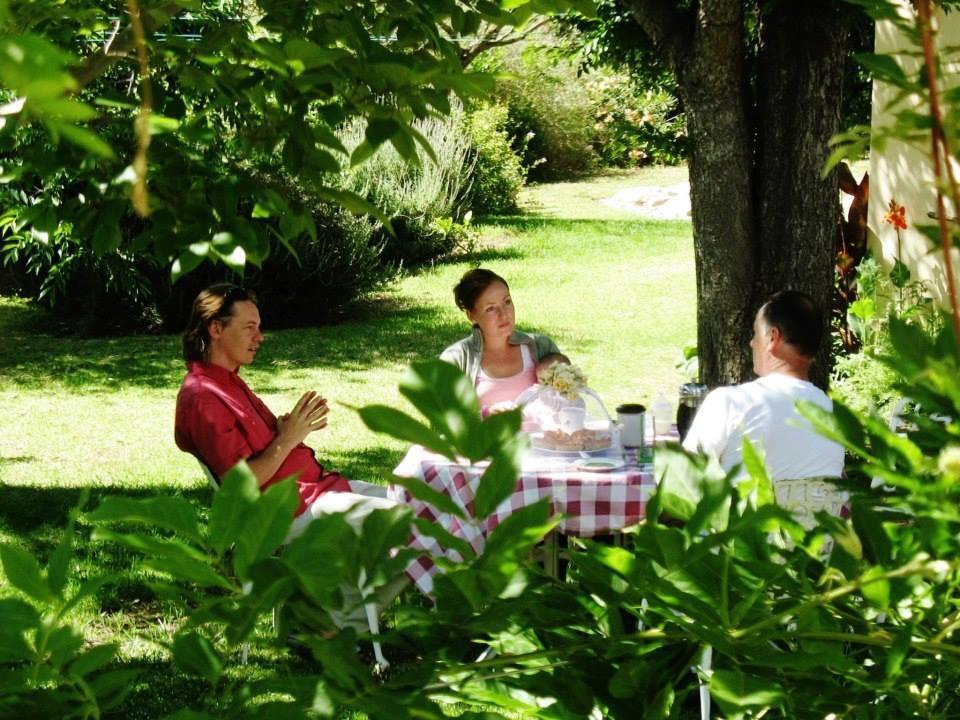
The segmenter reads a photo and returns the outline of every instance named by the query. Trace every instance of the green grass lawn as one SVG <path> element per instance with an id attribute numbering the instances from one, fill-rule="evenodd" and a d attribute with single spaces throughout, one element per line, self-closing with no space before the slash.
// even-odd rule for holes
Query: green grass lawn
<path id="1" fill-rule="evenodd" d="M 520 328 L 549 334 L 584 371 L 610 408 L 623 401 L 650 401 L 658 390 L 673 398 L 680 378 L 673 367 L 682 345 L 695 337 L 694 264 L 689 224 L 681 221 L 639 221 L 595 202 L 632 183 L 641 185 L 649 173 L 617 174 L 589 182 L 542 185 L 527 191 L 527 205 L 541 208 L 553 202 L 569 211 L 570 217 L 531 215 L 493 219 L 479 226 L 482 250 L 474 257 L 436 265 L 405 278 L 393 289 L 358 306 L 351 320 L 322 328 L 270 332 L 270 314 L 264 316 L 267 337 L 255 365 L 242 371 L 249 382 L 277 412 L 286 411 L 305 389 L 317 388 L 332 401 L 330 428 L 310 439 L 323 459 L 354 476 L 385 480 L 404 449 L 365 430 L 351 408 L 371 403 L 399 404 L 396 386 L 405 366 L 414 359 L 435 356 L 449 343 L 467 334 L 468 324 L 453 304 L 451 289 L 462 272 L 479 261 L 506 277 L 512 286 Z M 13 299 L 0 298 L 0 329 L 5 339 L 0 365 L 0 475 L 7 486 L 196 489 L 204 484 L 196 462 L 178 451 L 172 440 L 174 399 L 183 371 L 177 336 L 133 336 L 104 339 L 79 339 L 45 334 L 44 312 Z M 678 169 L 651 171 L 655 177 Z"/>
<path id="2" fill-rule="evenodd" d="M 386 482 L 405 448 L 367 431 L 351 408 L 373 403 L 403 406 L 396 387 L 408 362 L 437 355 L 445 346 L 468 333 L 468 321 L 455 309 L 451 289 L 466 268 L 481 263 L 509 279 L 515 301 L 519 328 L 549 334 L 585 372 L 610 409 L 625 401 L 649 402 L 661 390 L 673 401 L 680 378 L 674 366 L 682 346 L 695 338 L 695 275 L 690 224 L 685 221 L 644 221 L 596 202 L 632 185 L 680 182 L 686 175 L 682 168 L 614 173 L 586 181 L 536 186 L 525 191 L 525 215 L 490 219 L 479 223 L 480 247 L 474 256 L 437 264 L 402 279 L 393 289 L 358 304 L 348 321 L 320 328 L 271 332 L 269 312 L 263 313 L 267 337 L 255 365 L 242 371 L 247 381 L 277 413 L 287 411 L 305 389 L 316 388 L 331 400 L 330 428 L 310 438 L 324 462 L 352 476 Z M 211 494 L 195 460 L 179 452 L 173 442 L 174 402 L 183 371 L 177 336 L 134 336 L 104 339 L 80 339 L 50 334 L 45 312 L 13 298 L 0 298 L 0 408 L 0 539 L 24 543 L 44 558 L 81 487 L 93 487 L 96 493 L 179 493 L 206 504 Z M 87 630 L 101 640 L 111 636 L 123 643 L 124 657 L 152 663 L 163 654 L 142 639 L 163 636 L 166 619 L 142 581 L 136 577 L 113 585 L 83 608 Z M 105 548 L 85 548 L 82 562 L 85 568 L 129 568 L 130 558 Z M 131 716 L 150 717 L 161 711 L 158 692 L 146 689 L 136 697 Z M 193 693 L 165 676 L 174 697 Z"/>

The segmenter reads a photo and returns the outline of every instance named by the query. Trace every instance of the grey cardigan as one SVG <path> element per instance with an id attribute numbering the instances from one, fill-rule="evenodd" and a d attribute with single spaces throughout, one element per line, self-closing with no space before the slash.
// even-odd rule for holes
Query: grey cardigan
<path id="1" fill-rule="evenodd" d="M 480 329 L 475 327 L 471 335 L 447 347 L 440 355 L 440 359 L 459 367 L 475 385 L 480 370 L 483 351 L 483 341 Z M 537 334 L 523 332 L 515 330 L 508 340 L 512 345 L 526 345 L 530 349 L 535 363 L 546 356 L 560 351 L 554 342 L 546 336 Z"/>

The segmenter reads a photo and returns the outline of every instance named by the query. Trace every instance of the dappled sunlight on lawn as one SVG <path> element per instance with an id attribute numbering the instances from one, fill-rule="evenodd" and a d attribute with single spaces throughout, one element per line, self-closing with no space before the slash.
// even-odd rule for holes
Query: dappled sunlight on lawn
<path id="1" fill-rule="evenodd" d="M 683 345 L 695 337 L 695 279 L 689 222 L 651 221 L 612 215 L 596 203 L 643 174 L 615 173 L 597 180 L 531 188 L 559 199 L 568 192 L 581 198 L 564 206 L 564 217 L 530 215 L 490 218 L 477 223 L 478 239 L 476 251 L 427 266 L 401 279 L 395 287 L 354 304 L 346 320 L 317 328 L 272 330 L 269 308 L 262 309 L 266 339 L 254 364 L 243 370 L 243 376 L 277 414 L 288 411 L 306 389 L 316 389 L 331 401 L 330 427 L 308 438 L 323 463 L 356 478 L 385 482 L 406 448 L 369 432 L 354 410 L 372 402 L 407 408 L 396 387 L 409 362 L 436 356 L 447 345 L 468 334 L 470 325 L 453 303 L 452 288 L 465 269 L 481 264 L 502 274 L 511 284 L 520 329 L 548 334 L 581 366 L 610 408 L 623 401 L 650 402 L 660 390 L 673 400 L 680 377 L 673 366 Z M 203 489 L 205 481 L 196 462 L 174 447 L 173 417 L 176 392 L 184 372 L 177 335 L 148 335 L 84 339 L 50 333 L 49 313 L 18 300 L 0 299 L 0 326 L 13 340 L 0 351 L 0 402 L 6 410 L 0 421 L 0 474 L 6 484 L 34 486 Z M 593 213 L 586 199 L 602 209 Z"/>

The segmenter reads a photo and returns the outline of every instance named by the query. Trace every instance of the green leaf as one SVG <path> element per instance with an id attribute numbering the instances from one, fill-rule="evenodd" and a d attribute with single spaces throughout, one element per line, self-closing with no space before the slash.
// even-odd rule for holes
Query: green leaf
<path id="1" fill-rule="evenodd" d="M 86 515 L 87 519 L 95 524 L 124 522 L 137 523 L 172 531 L 196 542 L 201 540 L 196 509 L 189 501 L 181 497 L 159 496 L 141 499 L 135 499 L 117 496 L 107 496 L 97 509 Z"/>
<path id="2" fill-rule="evenodd" d="M 407 130 L 420 146 L 433 163 L 438 164 L 439 161 L 434 150 L 424 135 L 414 127 L 406 127 Z"/>
<path id="3" fill-rule="evenodd" d="M 52 134 L 58 134 L 75 145 L 103 159 L 113 159 L 115 154 L 111 146 L 96 134 L 88 129 L 65 122 L 48 119 L 45 123 Z"/>
<path id="4" fill-rule="evenodd" d="M 383 563 L 389 564 L 388 559 L 395 548 L 405 547 L 411 532 L 411 512 L 409 508 L 402 506 L 373 510 L 364 518 L 358 546 L 361 554 L 363 567 L 366 571 L 367 582 L 375 582 L 384 578 L 378 578 L 373 571 Z M 350 569 L 355 572 L 360 569 L 355 567 Z"/>
<path id="5" fill-rule="evenodd" d="M 898 258 L 897 258 L 892 269 L 891 270 L 889 276 L 894 287 L 903 289 L 910 282 L 911 276 L 909 268 Z"/>
<path id="6" fill-rule="evenodd" d="M 78 658 L 71 663 L 69 670 L 71 675 L 83 677 L 90 674 L 102 668 L 112 662 L 119 648 L 119 645 L 113 643 L 94 647 L 81 654 Z"/>
<path id="7" fill-rule="evenodd" d="M 41 616 L 33 606 L 19 599 L 6 598 L 0 600 L 0 663 L 15 662 L 30 659 L 34 654 L 32 648 L 25 639 L 25 634 L 30 634 L 40 626 Z"/>
<path id="8" fill-rule="evenodd" d="M 505 447 L 502 452 L 497 452 L 491 460 L 489 465 L 481 475 L 475 498 L 475 511 L 477 517 L 483 519 L 491 515 L 502 502 L 509 498 L 516 488 L 520 474 L 521 464 L 519 453 L 511 452 L 512 447 Z"/>
<path id="9" fill-rule="evenodd" d="M 389 139 L 400 156 L 409 163 L 418 166 L 421 164 L 414 141 L 408 130 L 401 125 Z"/>
<path id="10" fill-rule="evenodd" d="M 97 112 L 91 107 L 74 99 L 66 98 L 44 99 L 40 105 L 42 113 L 47 120 L 63 121 L 67 125 L 73 123 L 91 120 L 97 117 Z M 33 111 L 37 110 L 36 104 Z"/>
<path id="11" fill-rule="evenodd" d="M 175 118 L 168 117 L 154 113 L 151 113 L 149 117 L 149 128 L 151 136 L 160 135 L 178 130 L 180 126 L 180 121 Z"/>
<path id="12" fill-rule="evenodd" d="M 887 654 L 885 666 L 885 673 L 889 682 L 895 681 L 901 674 L 904 661 L 911 646 L 916 629 L 913 625 L 907 625 L 899 630 L 894 637 L 894 641 Z"/>
<path id="13" fill-rule="evenodd" d="M 314 43 L 301 39 L 294 39 L 284 44 L 284 51 L 288 58 L 299 60 L 302 64 L 304 69 L 310 69 L 326 65 L 330 65 L 340 61 L 353 61 L 353 56 L 344 49 L 323 47 Z"/>
<path id="14" fill-rule="evenodd" d="M 891 541 L 884 528 L 879 514 L 866 502 L 853 501 L 851 515 L 853 526 L 861 542 L 865 558 L 873 565 L 889 565 L 893 559 L 893 553 Z"/>
<path id="15" fill-rule="evenodd" d="M 854 59 L 870 72 L 874 79 L 882 81 L 907 90 L 913 90 L 918 89 L 916 83 L 909 79 L 897 61 L 897 56 L 891 54 L 859 53 L 854 55 Z"/>
<path id="16" fill-rule="evenodd" d="M 726 517 L 732 490 L 729 479 L 716 461 L 700 457 L 695 458 L 680 450 L 667 447 L 658 450 L 655 456 L 655 473 L 658 479 L 658 489 L 656 494 L 661 504 L 660 509 L 675 519 L 686 521 L 685 529 L 692 537 L 705 528 L 723 530 L 726 526 Z"/>
<path id="17" fill-rule="evenodd" d="M 861 592 L 871 605 L 880 610 L 885 611 L 889 609 L 891 588 L 889 580 L 880 577 L 885 573 L 884 568 L 877 566 L 873 566 L 864 573 L 861 578 L 863 584 L 861 587 Z"/>
<path id="18" fill-rule="evenodd" d="M 209 640 L 196 632 L 179 633 L 174 639 L 173 646 L 173 656 L 174 662 L 178 669 L 190 675 L 197 675 L 207 680 L 211 683 L 216 683 L 223 671 L 223 663 L 216 650 Z"/>
<path id="19" fill-rule="evenodd" d="M 365 140 L 375 149 L 394 136 L 401 128 L 400 124 L 392 118 L 372 118 L 368 120 L 365 132 Z"/>
<path id="20" fill-rule="evenodd" d="M 120 226 L 120 218 L 124 210 L 124 204 L 115 202 L 106 204 L 96 218 L 92 239 L 94 252 L 101 255 L 113 252 L 119 248 L 122 241 Z"/>
<path id="21" fill-rule="evenodd" d="M 515 440 L 522 425 L 522 411 L 518 408 L 511 411 L 493 414 L 484 419 L 481 424 L 481 428 L 483 439 L 481 452 L 485 455 L 491 455 Z M 518 451 L 523 450 L 525 446 L 517 446 Z"/>
<path id="22" fill-rule="evenodd" d="M 738 490 L 745 496 L 749 495 L 753 496 L 758 507 L 776 502 L 773 484 L 768 474 L 764 459 L 748 438 L 744 436 L 742 449 L 744 466 L 749 474 L 750 480 L 740 484 Z"/>
<path id="23" fill-rule="evenodd" d="M 559 524 L 560 518 L 550 518 L 550 501 L 545 498 L 512 513 L 492 531 L 488 537 L 482 556 L 485 563 L 505 557 L 516 559 L 531 551 L 534 545 L 542 541 L 545 536 Z"/>
<path id="24" fill-rule="evenodd" d="M 363 163 L 375 154 L 377 147 L 365 140 L 356 146 L 350 156 L 350 166 L 355 167 Z"/>
<path id="25" fill-rule="evenodd" d="M 283 548 L 280 559 L 283 564 L 296 579 L 303 591 L 319 606 L 327 607 L 331 598 L 341 586 L 346 570 L 345 564 L 346 552 L 357 542 L 355 532 L 347 523 L 342 514 L 331 514 L 317 517 L 309 523 L 303 533 Z M 336 548 L 337 552 L 318 552 L 318 548 Z"/>
<path id="26" fill-rule="evenodd" d="M 422 446 L 451 460 L 456 460 L 456 449 L 444 438 L 430 428 L 403 412 L 384 405 L 369 405 L 357 411 L 366 426 L 373 431 L 385 434 L 403 441 Z"/>
<path id="27" fill-rule="evenodd" d="M 245 462 L 241 462 L 227 473 L 213 499 L 208 530 L 208 536 L 211 546 L 221 554 L 231 547 L 244 532 L 254 507 L 260 496 L 260 492 L 256 477 Z"/>
<path id="28" fill-rule="evenodd" d="M 266 188 L 261 191 L 260 195 L 255 204 L 254 209 L 251 214 L 252 218 L 267 218 L 279 216 L 285 216 L 291 212 L 289 204 L 281 194 L 272 188 Z"/>
<path id="29" fill-rule="evenodd" d="M 435 490 L 418 477 L 395 477 L 392 483 L 404 487 L 410 494 L 414 498 L 432 506 L 442 513 L 454 516 L 461 519 L 466 519 L 463 510 L 449 495 Z"/>
<path id="30" fill-rule="evenodd" d="M 192 243 L 173 263 L 171 269 L 171 282 L 175 283 L 183 276 L 191 272 L 203 262 L 208 256 L 212 248 L 210 242 Z"/>
<path id="31" fill-rule="evenodd" d="M 90 495 L 89 488 L 84 488 L 77 503 L 69 515 L 67 526 L 62 535 L 59 542 L 50 557 L 47 570 L 48 582 L 51 589 L 55 594 L 60 594 L 66 586 L 70 562 L 72 555 L 73 543 L 77 515 L 88 502 Z"/>
<path id="32" fill-rule="evenodd" d="M 34 556 L 19 546 L 3 543 L 0 547 L 0 557 L 6 577 L 10 584 L 33 599 L 44 603 L 54 601 L 54 596 Z"/>
<path id="33" fill-rule="evenodd" d="M 269 487 L 261 496 L 252 510 L 247 531 L 237 539 L 235 563 L 239 575 L 244 576 L 252 564 L 269 557 L 283 542 L 289 531 L 299 499 L 296 483 L 291 477 Z"/>
<path id="34" fill-rule="evenodd" d="M 724 712 L 730 715 L 751 709 L 770 708 L 780 703 L 786 696 L 782 687 L 775 681 L 732 670 L 715 669 L 709 680 L 710 694 Z"/>
<path id="35" fill-rule="evenodd" d="M 81 633 L 71 626 L 61 626 L 56 628 L 48 635 L 45 648 L 49 656 L 49 663 L 57 668 L 63 667 L 74 658 L 77 652 L 83 647 L 84 639 Z"/>
<path id="36" fill-rule="evenodd" d="M 471 545 L 464 540 L 454 535 L 435 522 L 421 518 L 417 518 L 412 521 L 420 534 L 434 539 L 438 541 L 442 547 L 451 549 L 457 552 L 464 560 L 468 561 L 474 558 L 476 554 Z"/>
<path id="37" fill-rule="evenodd" d="M 139 670 L 116 670 L 97 674 L 93 679 L 88 681 L 88 685 L 91 691 L 96 695 L 100 711 L 108 711 L 120 704 L 136 686 L 135 681 L 139 675 Z"/>
<path id="38" fill-rule="evenodd" d="M 645 716 L 651 720 L 667 720 L 671 715 L 671 711 L 675 701 L 675 692 L 672 685 L 667 685 L 660 690 L 653 699 Z"/>
<path id="39" fill-rule="evenodd" d="M 143 534 L 118 533 L 104 528 L 97 528 L 92 536 L 95 540 L 109 542 L 131 549 L 143 555 L 145 565 L 159 572 L 167 574 L 179 581 L 189 582 L 205 587 L 217 587 L 227 590 L 234 588 L 213 566 L 214 560 L 191 546 L 176 538 L 165 539 Z"/>
<path id="40" fill-rule="evenodd" d="M 361 196 L 351 191 L 325 187 L 314 188 L 314 192 L 321 197 L 328 199 L 340 205 L 347 210 L 353 213 L 370 215 L 378 220 L 392 233 L 392 227 L 389 219 L 381 210 Z"/>
<path id="41" fill-rule="evenodd" d="M 474 462 L 484 459 L 487 455 L 484 446 L 484 433 L 482 429 L 479 404 L 474 386 L 464 373 L 454 366 L 441 360 L 429 360 L 412 364 L 400 382 L 400 391 L 429 422 L 431 427 L 453 446 L 459 454 Z"/>

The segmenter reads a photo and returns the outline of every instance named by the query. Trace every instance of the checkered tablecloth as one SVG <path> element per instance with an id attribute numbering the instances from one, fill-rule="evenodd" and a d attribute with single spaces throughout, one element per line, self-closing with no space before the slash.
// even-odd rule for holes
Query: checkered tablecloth
<path id="1" fill-rule="evenodd" d="M 388 496 L 411 507 L 415 516 L 439 525 L 455 536 L 468 542 L 478 554 L 483 552 L 487 535 L 514 511 L 544 498 L 550 499 L 551 514 L 563 516 L 558 529 L 562 533 L 586 537 L 622 530 L 643 520 L 647 503 L 655 489 L 652 465 L 638 463 L 635 452 L 627 452 L 625 468 L 609 472 L 579 471 L 575 466 L 579 458 L 547 458 L 531 454 L 525 461 L 514 492 L 485 520 L 473 518 L 473 503 L 483 465 L 471 467 L 452 463 L 419 447 L 413 447 L 395 471 L 396 476 L 420 478 L 433 489 L 452 498 L 465 513 L 467 520 L 456 518 L 414 498 L 400 485 L 391 485 Z M 431 592 L 437 568 L 433 559 L 443 556 L 457 562 L 463 560 L 455 551 L 444 548 L 434 539 L 415 531 L 410 546 L 426 552 L 406 569 L 412 581 L 425 593 Z"/>

